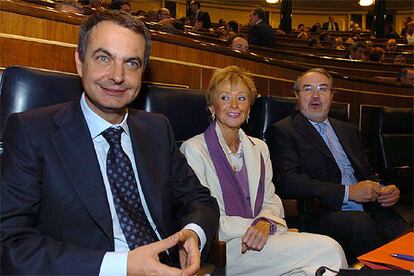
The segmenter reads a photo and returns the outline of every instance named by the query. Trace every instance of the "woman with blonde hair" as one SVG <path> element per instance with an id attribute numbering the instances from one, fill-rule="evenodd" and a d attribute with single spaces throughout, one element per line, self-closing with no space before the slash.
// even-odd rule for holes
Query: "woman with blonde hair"
<path id="1" fill-rule="evenodd" d="M 212 117 L 212 122 L 205 132 L 184 142 L 181 149 L 202 184 L 210 189 L 211 194 L 217 199 L 220 210 L 219 239 L 226 241 L 227 251 L 226 275 L 233 275 L 285 275 L 315 275 L 315 271 L 321 266 L 326 266 L 337 270 L 347 265 L 343 250 L 337 242 L 327 236 L 305 233 L 288 232 L 281 200 L 275 193 L 275 188 L 272 182 L 272 167 L 267 146 L 264 142 L 256 138 L 247 136 L 240 127 L 248 119 L 251 105 L 255 102 L 256 90 L 254 83 L 247 73 L 236 66 L 229 66 L 214 73 L 207 92 L 207 104 Z"/>

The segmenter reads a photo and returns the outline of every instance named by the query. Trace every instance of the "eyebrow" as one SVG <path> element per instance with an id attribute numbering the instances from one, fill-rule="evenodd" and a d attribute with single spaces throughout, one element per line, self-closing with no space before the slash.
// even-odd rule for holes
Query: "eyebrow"
<path id="1" fill-rule="evenodd" d="M 330 86 L 327 84 L 323 84 L 325 83 L 317 85 L 318 86 Z M 311 84 L 304 84 L 303 87 L 312 86 Z"/>
<path id="2" fill-rule="evenodd" d="M 102 52 L 103 53 L 107 55 L 112 58 L 114 58 L 114 56 L 107 50 L 103 48 L 99 48 L 94 51 L 93 52 L 93 56 L 97 54 Z M 134 61 L 138 61 L 141 67 L 143 63 L 143 62 L 141 58 L 137 56 L 133 57 L 131 57 L 123 59 L 124 62 Z"/>

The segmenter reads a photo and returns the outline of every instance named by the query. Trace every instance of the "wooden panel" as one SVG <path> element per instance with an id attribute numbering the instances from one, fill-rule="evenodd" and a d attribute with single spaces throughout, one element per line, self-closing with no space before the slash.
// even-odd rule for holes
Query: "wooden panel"
<path id="1" fill-rule="evenodd" d="M 79 30 L 81 26 L 65 23 L 24 15 L 8 12 L 0 11 L 0 28 L 0 33 L 14 34 L 18 35 L 64 42 L 77 44 Z"/>
<path id="2" fill-rule="evenodd" d="M 0 56 L 0 66 L 5 67 L 15 65 L 19 65 L 67 72 L 76 73 L 76 68 L 74 58 L 75 47 L 65 47 L 56 45 L 10 38 L 0 37 L 0 43 L 1 47 Z"/>

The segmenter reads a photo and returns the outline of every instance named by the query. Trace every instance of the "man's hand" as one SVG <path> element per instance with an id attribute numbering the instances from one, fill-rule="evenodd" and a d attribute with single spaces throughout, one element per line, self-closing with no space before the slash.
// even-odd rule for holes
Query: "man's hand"
<path id="1" fill-rule="evenodd" d="M 192 244 L 192 240 L 194 239 L 190 233 L 186 233 L 186 231 L 193 232 L 190 230 L 181 230 L 181 231 L 163 240 L 139 247 L 133 250 L 128 253 L 127 270 L 128 276 L 135 275 L 193 275 L 198 271 L 200 263 L 200 255 L 197 246 L 195 253 Z M 181 269 L 170 267 L 159 262 L 158 254 L 182 242 L 182 246 L 187 249 L 188 259 L 187 263 L 190 264 Z M 194 243 L 198 244 L 198 236 Z M 181 248 L 180 250 L 180 263 L 181 261 Z"/>
<path id="2" fill-rule="evenodd" d="M 200 30 L 203 26 L 203 22 L 201 21 L 199 21 L 197 20 L 194 26 L 194 29 L 192 30 L 196 31 Z"/>
<path id="3" fill-rule="evenodd" d="M 398 188 L 394 185 L 390 185 L 382 187 L 380 195 L 377 200 L 381 205 L 383 207 L 389 207 L 393 205 L 398 201 L 400 196 L 400 192 Z"/>
<path id="4" fill-rule="evenodd" d="M 270 224 L 271 223 L 266 220 L 262 220 L 253 226 L 249 227 L 249 228 L 244 235 L 242 239 L 242 251 L 241 253 L 243 254 L 247 252 L 247 250 L 253 250 L 258 251 L 262 250 L 262 249 L 266 243 L 267 242 L 270 231 Z"/>
<path id="5" fill-rule="evenodd" d="M 381 193 L 381 186 L 378 182 L 374 182 L 369 180 L 364 180 L 366 181 L 361 181 L 349 186 L 349 200 L 350 200 L 362 203 L 367 202 L 374 202 L 377 200 Z"/>
<path id="6" fill-rule="evenodd" d="M 189 229 L 183 229 L 177 233 L 179 236 L 179 256 L 181 269 L 185 272 L 185 275 L 192 275 L 196 274 L 200 267 L 200 259 L 199 242 L 199 238 L 197 234 L 193 231 Z"/>

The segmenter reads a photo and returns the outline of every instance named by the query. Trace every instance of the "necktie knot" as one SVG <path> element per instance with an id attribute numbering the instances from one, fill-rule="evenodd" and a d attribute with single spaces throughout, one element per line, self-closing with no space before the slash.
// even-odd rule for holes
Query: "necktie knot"
<path id="1" fill-rule="evenodd" d="M 110 127 L 101 133 L 102 135 L 110 145 L 110 146 L 121 143 L 121 135 L 123 131 L 123 129 L 122 127 L 116 128 Z"/>
<path id="2" fill-rule="evenodd" d="M 319 130 L 319 132 L 322 136 L 323 135 L 326 133 L 326 124 L 323 122 L 318 123 L 316 124 Z"/>

